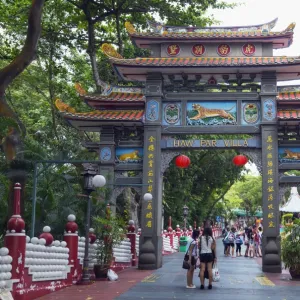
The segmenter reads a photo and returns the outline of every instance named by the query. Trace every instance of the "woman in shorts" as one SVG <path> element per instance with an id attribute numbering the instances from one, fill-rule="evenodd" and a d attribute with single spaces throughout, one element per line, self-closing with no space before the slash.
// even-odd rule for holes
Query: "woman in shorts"
<path id="1" fill-rule="evenodd" d="M 209 278 L 209 282 L 208 289 L 212 289 L 212 265 L 214 261 L 216 261 L 217 258 L 213 256 L 213 250 L 215 254 L 217 252 L 215 251 L 216 245 L 214 238 L 212 236 L 212 230 L 210 227 L 206 227 L 208 228 L 205 228 L 201 237 L 200 238 L 199 246 L 200 258 L 200 278 L 201 284 L 200 289 L 204 289 L 204 279 L 205 281 L 204 274 L 205 270 L 207 267 Z"/>
<path id="2" fill-rule="evenodd" d="M 192 239 L 193 239 L 189 246 L 189 248 L 187 254 L 189 255 L 189 259 L 188 262 L 190 266 L 190 268 L 191 269 L 187 270 L 187 283 L 186 288 L 190 289 L 191 288 L 196 288 L 196 287 L 193 283 L 193 279 L 194 271 L 196 266 L 196 262 L 198 257 L 198 240 L 200 233 L 198 230 L 194 230 L 192 234 Z"/>

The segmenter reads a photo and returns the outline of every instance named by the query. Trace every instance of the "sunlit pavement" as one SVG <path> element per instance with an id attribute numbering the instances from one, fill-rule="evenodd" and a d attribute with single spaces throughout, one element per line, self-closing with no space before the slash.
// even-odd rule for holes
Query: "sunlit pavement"
<path id="1" fill-rule="evenodd" d="M 104 281 L 98 281 L 88 286 L 75 285 L 57 292 L 52 293 L 39 299 L 48 300 L 108 300 L 117 299 L 121 300 L 144 299 L 184 299 L 231 300 L 237 299 L 246 300 L 279 300 L 300 299 L 300 282 L 295 281 L 291 281 L 288 272 L 283 270 L 283 274 L 263 274 L 261 270 L 261 259 L 240 257 L 234 258 L 228 257 L 224 257 L 222 240 L 218 240 L 217 246 L 218 266 L 221 277 L 220 283 L 213 283 L 213 290 L 207 290 L 207 281 L 205 290 L 199 290 L 200 285 L 198 276 L 199 268 L 195 271 L 194 284 L 198 287 L 195 289 L 186 289 L 186 271 L 181 268 L 184 253 L 177 253 L 164 257 L 164 264 L 162 268 L 156 271 L 140 271 L 135 268 L 130 268 L 119 273 L 119 281 L 114 282 Z"/>
<path id="2" fill-rule="evenodd" d="M 163 267 L 144 279 L 116 299 L 162 299 L 196 299 L 223 300 L 230 299 L 257 300 L 268 299 L 277 300 L 299 299 L 300 295 L 300 282 L 291 281 L 287 271 L 282 274 L 262 274 L 260 263 L 261 258 L 250 258 L 240 257 L 234 258 L 228 257 L 224 257 L 222 243 L 219 239 L 217 252 L 218 254 L 218 266 L 221 277 L 220 283 L 213 283 L 213 290 L 207 290 L 208 281 L 204 290 L 199 290 L 200 284 L 198 276 L 199 269 L 195 270 L 194 283 L 197 289 L 186 289 L 186 271 L 181 268 L 184 253 L 178 253 L 164 257 L 164 263 Z"/>

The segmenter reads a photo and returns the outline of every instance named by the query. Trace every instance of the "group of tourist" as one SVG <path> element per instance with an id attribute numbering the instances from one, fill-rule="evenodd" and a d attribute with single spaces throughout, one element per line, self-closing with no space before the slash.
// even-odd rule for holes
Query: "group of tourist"
<path id="1" fill-rule="evenodd" d="M 262 256 L 262 226 L 258 227 L 255 225 L 248 227 L 244 228 L 242 227 L 238 228 L 232 227 L 233 228 L 228 227 L 223 230 L 222 234 L 223 238 L 224 250 L 224 255 L 228 257 L 238 257 L 242 256 L 241 251 L 241 246 L 244 244 L 246 248 L 244 256 L 253 258 Z"/>
<path id="2" fill-rule="evenodd" d="M 199 267 L 200 265 L 200 270 L 199 274 L 200 280 L 200 289 L 204 289 L 204 281 L 207 277 L 209 281 L 208 289 L 212 289 L 212 282 L 213 276 L 212 272 L 213 264 L 217 261 L 216 252 L 216 243 L 212 233 L 212 228 L 208 227 L 204 229 L 202 235 L 200 236 L 200 230 L 194 230 L 192 234 L 192 240 L 188 248 L 187 254 L 188 256 L 188 262 L 190 267 L 187 273 L 187 283 L 186 288 L 190 289 L 197 288 L 193 283 L 193 278 L 197 263 L 200 259 Z"/>

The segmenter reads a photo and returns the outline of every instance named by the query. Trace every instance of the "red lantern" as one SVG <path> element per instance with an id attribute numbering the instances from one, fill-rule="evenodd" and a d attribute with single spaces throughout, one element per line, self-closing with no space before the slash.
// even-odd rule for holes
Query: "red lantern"
<path id="1" fill-rule="evenodd" d="M 245 165 L 248 161 L 247 157 L 243 155 L 238 155 L 233 158 L 233 162 L 236 166 L 240 166 L 240 167 Z"/>
<path id="2" fill-rule="evenodd" d="M 184 155 L 180 155 L 176 157 L 175 162 L 176 166 L 180 168 L 186 168 L 190 165 L 191 161 L 190 161 L 189 157 L 188 157 Z"/>

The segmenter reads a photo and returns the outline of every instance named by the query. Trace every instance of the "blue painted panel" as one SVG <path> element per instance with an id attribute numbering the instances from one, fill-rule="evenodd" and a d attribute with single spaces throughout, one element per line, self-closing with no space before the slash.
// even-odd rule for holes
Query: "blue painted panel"
<path id="1" fill-rule="evenodd" d="M 284 163 L 299 163 L 300 161 L 300 147 L 279 147 L 278 150 L 279 162 Z"/>
<path id="2" fill-rule="evenodd" d="M 143 160 L 143 148 L 116 148 L 116 161 L 120 163 L 141 163 Z"/>
<path id="3" fill-rule="evenodd" d="M 260 103 L 258 102 L 253 102 L 243 101 L 242 104 L 242 117 L 241 124 L 244 125 L 252 125 L 260 123 L 261 119 L 260 107 Z"/>
<path id="4" fill-rule="evenodd" d="M 172 125 L 176 126 L 177 125 L 181 125 L 181 103 L 177 103 L 171 102 L 173 103 L 165 103 L 163 104 L 162 121 L 162 125 Z"/>
<path id="5" fill-rule="evenodd" d="M 276 110 L 275 103 L 273 99 L 268 99 L 263 102 L 263 117 L 267 120 L 271 121 L 275 120 L 276 116 Z"/>
<path id="6" fill-rule="evenodd" d="M 187 125 L 192 126 L 199 126 L 228 125 L 237 125 L 237 105 L 236 101 L 215 101 L 211 102 L 207 101 L 194 101 L 187 103 L 187 114 L 186 119 Z"/>
<path id="7" fill-rule="evenodd" d="M 159 118 L 159 105 L 158 101 L 154 100 L 151 100 L 147 102 L 146 107 L 146 120 L 149 121 L 157 121 Z"/>

